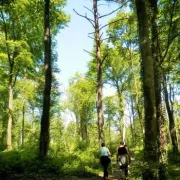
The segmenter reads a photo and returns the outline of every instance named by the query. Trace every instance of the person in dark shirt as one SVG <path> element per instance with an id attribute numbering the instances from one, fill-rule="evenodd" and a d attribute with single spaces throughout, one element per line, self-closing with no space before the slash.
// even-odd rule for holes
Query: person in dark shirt
<path id="1" fill-rule="evenodd" d="M 124 141 L 120 141 L 120 143 L 116 151 L 117 159 L 117 163 L 119 163 L 118 160 L 119 162 L 119 157 L 123 155 L 127 156 L 126 157 L 126 161 L 128 162 L 124 163 L 126 164 L 120 165 L 120 169 L 124 171 L 126 176 L 128 175 L 128 166 L 130 163 L 130 154 L 128 148 L 124 143 Z"/>

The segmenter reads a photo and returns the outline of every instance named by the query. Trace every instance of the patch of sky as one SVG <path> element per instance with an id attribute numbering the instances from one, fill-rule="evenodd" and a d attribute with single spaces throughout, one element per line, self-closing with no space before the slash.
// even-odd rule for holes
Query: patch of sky
<path id="1" fill-rule="evenodd" d="M 91 11 L 93 6 L 93 0 L 77 0 L 79 1 L 72 0 L 68 0 L 67 5 L 64 10 L 64 11 L 71 16 L 71 20 L 66 27 L 62 30 L 60 32 L 57 36 L 57 40 L 58 44 L 57 48 L 58 56 L 58 65 L 61 71 L 59 75 L 58 74 L 58 79 L 61 85 L 61 90 L 64 91 L 68 86 L 68 82 L 70 78 L 74 76 L 76 72 L 85 73 L 87 70 L 87 65 L 91 58 L 91 56 L 83 50 L 92 51 L 93 47 L 93 39 L 89 38 L 87 34 L 94 32 L 94 30 L 90 22 L 86 19 L 81 17 L 75 13 L 75 11 L 82 15 L 93 19 L 93 15 Z M 100 1 L 98 6 L 99 14 L 102 16 L 111 12 L 118 8 L 118 5 L 115 3 L 108 3 Z M 101 27 L 107 24 L 111 18 L 115 17 L 117 12 L 115 12 L 110 15 L 106 17 L 100 19 L 99 23 Z M 106 30 L 107 26 L 102 29 L 103 35 L 102 39 L 106 37 Z M 110 88 L 106 87 L 104 91 L 113 92 L 115 91 Z"/>
<path id="2" fill-rule="evenodd" d="M 89 51 L 93 51 L 93 40 L 87 36 L 94 31 L 92 24 L 86 19 L 81 17 L 75 13 L 75 11 L 82 15 L 93 19 L 93 15 L 91 11 L 93 6 L 93 0 L 68 0 L 67 5 L 64 10 L 68 14 L 71 16 L 71 20 L 66 27 L 62 30 L 60 32 L 57 36 L 57 40 L 58 64 L 61 72 L 58 75 L 58 80 L 61 85 L 60 91 L 64 93 L 64 97 L 66 100 L 66 90 L 68 86 L 68 82 L 70 78 L 74 76 L 76 72 L 84 73 L 87 72 L 87 68 L 88 62 L 91 60 L 91 56 L 83 50 Z M 101 16 L 108 14 L 118 8 L 118 4 L 114 3 L 109 4 L 103 1 L 99 1 L 98 9 Z M 99 20 L 100 28 L 104 26 L 106 27 L 101 30 L 103 34 L 102 38 L 106 38 L 106 32 L 108 21 L 112 18 L 116 16 L 117 12 L 115 12 Z M 112 95 L 115 93 L 115 89 L 108 85 L 104 87 L 103 92 L 104 96 L 107 95 Z M 67 124 L 74 119 L 73 114 L 67 110 L 67 112 L 63 113 L 64 118 Z"/>

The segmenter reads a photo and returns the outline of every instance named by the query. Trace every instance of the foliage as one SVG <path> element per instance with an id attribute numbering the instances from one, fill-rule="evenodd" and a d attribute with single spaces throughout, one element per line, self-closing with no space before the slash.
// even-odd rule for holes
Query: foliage
<path id="1" fill-rule="evenodd" d="M 74 150 L 73 154 L 66 151 L 65 150 L 63 154 L 62 151 L 60 157 L 59 155 L 54 157 L 53 156 L 49 156 L 46 160 L 42 161 L 39 161 L 35 154 L 37 154 L 37 149 L 33 149 L 32 147 L 28 147 L 27 149 L 8 152 L 1 152 L 0 155 L 0 163 L 1 161 L 0 170 L 0 177 L 4 177 L 11 178 L 19 177 L 21 180 L 23 174 L 24 178 L 33 178 L 37 176 L 42 177 L 46 178 L 50 176 L 61 177 L 68 175 L 68 177 L 76 175 L 79 177 L 89 177 L 93 176 L 93 174 L 97 173 L 97 171 L 99 167 L 99 162 L 97 158 L 91 155 L 97 150 L 93 148 L 89 148 L 85 150 L 87 151 L 81 150 Z"/>
<path id="2" fill-rule="evenodd" d="M 58 59 L 56 49 L 56 36 L 66 25 L 70 18 L 64 13 L 63 9 L 66 4 L 66 0 L 51 0 L 51 10 L 52 56 L 53 76 L 51 100 L 50 127 L 50 143 L 48 157 L 41 162 L 37 157 L 39 140 L 40 124 L 40 119 L 42 111 L 42 98 L 44 82 L 44 76 L 43 58 L 44 54 L 43 37 L 43 30 L 44 26 L 43 21 L 43 1 L 35 0 L 28 1 L 26 0 L 0 1 L 0 108 L 0 149 L 3 150 L 6 148 L 8 96 L 9 76 L 13 75 L 13 111 L 12 138 L 14 150 L 9 152 L 5 150 L 0 152 L 0 178 L 15 179 L 54 179 L 67 178 L 75 176 L 79 177 L 90 177 L 95 176 L 101 171 L 99 161 L 98 149 L 99 149 L 97 120 L 96 113 L 96 82 L 97 74 L 96 60 L 92 55 L 92 59 L 88 64 L 88 71 L 84 74 L 78 73 L 70 79 L 67 90 L 63 95 L 59 90 L 61 86 L 58 80 L 58 75 L 60 72 L 57 62 Z M 110 20 L 107 32 L 109 38 L 106 43 L 101 42 L 101 47 L 103 78 L 103 86 L 110 85 L 110 88 L 115 89 L 115 95 L 103 97 L 104 129 L 106 144 L 109 148 L 112 154 L 112 166 L 115 161 L 116 149 L 121 138 L 125 135 L 125 141 L 129 148 L 132 156 L 132 163 L 130 166 L 130 179 L 141 179 L 143 172 L 146 172 L 150 165 L 144 162 L 144 112 L 143 103 L 144 97 L 141 82 L 141 78 L 142 74 L 141 70 L 142 62 L 138 42 L 137 21 L 134 4 L 130 1 L 126 6 L 126 11 L 120 8 L 115 18 Z M 180 83 L 179 79 L 180 75 L 179 56 L 180 48 L 179 44 L 180 40 L 179 30 L 180 26 L 180 17 L 179 15 L 180 5 L 178 1 L 172 1 L 158 0 L 158 25 L 160 68 L 160 74 L 167 78 L 167 87 L 169 98 L 169 103 L 175 119 L 175 128 L 179 140 L 180 110 L 179 97 L 180 91 L 179 87 Z M 180 175 L 180 155 L 169 152 L 166 166 L 168 170 L 168 179 L 177 179 Z M 173 144 L 169 133 L 168 124 L 168 118 L 164 103 L 163 112 L 166 120 L 167 140 L 168 150 L 172 149 Z M 152 173 L 157 174 L 157 168 L 161 164 L 153 164 Z M 22 148 L 22 135 L 24 133 L 24 145 Z M 125 1 L 115 1 L 121 5 Z M 160 93 L 164 94 L 162 88 Z"/>

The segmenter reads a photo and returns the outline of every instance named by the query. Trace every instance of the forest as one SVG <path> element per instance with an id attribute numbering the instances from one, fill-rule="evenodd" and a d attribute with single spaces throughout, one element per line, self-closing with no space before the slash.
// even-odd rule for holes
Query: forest
<path id="1" fill-rule="evenodd" d="M 93 43 L 92 51 L 87 51 L 91 60 L 87 63 L 87 73 L 77 73 L 69 79 L 68 86 L 66 93 L 67 98 L 63 98 L 63 94 L 58 76 L 61 72 L 61 67 L 58 62 L 57 35 L 63 31 L 71 20 L 71 16 L 63 10 L 68 5 L 68 0 L 0 0 L 0 113 L 0 180 L 74 180 L 103 179 L 99 151 L 103 141 L 111 152 L 111 162 L 108 169 L 110 175 L 108 179 L 122 179 L 116 160 L 116 149 L 122 139 L 129 148 L 131 156 L 131 162 L 127 179 L 136 180 L 180 180 L 180 153 L 179 149 L 180 143 L 180 1 L 176 0 L 91 0 L 91 7 L 84 7 L 88 13 L 80 12 L 74 9 L 74 15 L 87 21 L 92 27 L 94 31 L 87 34 Z M 99 11 L 101 5 L 108 6 L 115 3 L 117 8 L 104 14 Z M 113 95 L 103 95 L 105 85 L 115 90 Z M 63 115 L 68 111 L 74 120 L 69 122 Z M 99 21 L 104 18 L 109 18 L 108 24 L 100 24 Z M 106 28 L 106 37 L 103 36 L 104 28 Z M 71 66 L 77 62 L 73 59 Z"/>

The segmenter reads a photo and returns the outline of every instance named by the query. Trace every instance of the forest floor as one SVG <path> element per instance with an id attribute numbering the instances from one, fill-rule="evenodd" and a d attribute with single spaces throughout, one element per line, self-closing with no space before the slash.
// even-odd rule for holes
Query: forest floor
<path id="1" fill-rule="evenodd" d="M 16 173 L 6 172 L 5 174 L 9 176 L 5 176 L 2 174 L 0 174 L 0 180 L 103 180 L 103 173 L 104 172 L 100 171 L 92 177 L 83 176 L 82 173 L 78 173 L 82 177 L 78 177 L 78 174 L 75 176 L 67 176 L 63 177 L 59 174 L 60 175 L 46 172 L 41 172 L 43 173 L 34 171 L 33 173 Z M 142 178 L 142 170 L 143 168 L 140 160 L 138 156 L 137 155 L 136 159 L 132 159 L 131 163 L 129 167 L 129 174 L 126 180 L 141 180 Z M 177 157 L 177 160 L 175 161 L 169 161 L 167 168 L 169 174 L 169 178 L 166 180 L 180 180 L 180 162 Z M 109 176 L 108 180 L 123 180 L 125 179 L 117 164 L 115 161 L 112 161 L 110 165 L 108 170 L 109 172 Z"/>
<path id="2" fill-rule="evenodd" d="M 122 172 L 120 172 L 118 165 L 117 166 L 116 162 L 112 162 L 109 168 L 109 176 L 108 180 L 141 180 L 142 178 L 142 174 L 141 167 L 139 167 L 139 162 L 134 159 L 135 160 L 131 161 L 131 165 L 129 167 L 129 173 L 128 177 L 123 176 Z M 168 180 L 180 180 L 180 162 L 177 164 L 172 163 L 174 164 L 169 163 L 167 168 L 168 170 L 169 176 Z M 102 180 L 103 178 L 103 172 L 100 172 L 96 177 L 86 178 L 74 177 L 70 177 L 64 178 L 61 180 Z"/>
<path id="3" fill-rule="evenodd" d="M 131 180 L 129 179 L 133 180 L 134 179 L 131 175 L 130 169 L 131 169 L 132 169 L 135 164 L 133 163 L 132 163 L 130 168 L 129 168 L 130 172 L 129 170 L 129 176 L 125 178 L 125 177 L 124 173 L 123 175 L 119 168 L 117 164 L 115 163 L 117 162 L 112 162 L 110 166 L 108 172 L 109 170 L 109 175 L 108 180 Z M 86 178 L 73 177 L 68 177 L 62 179 L 64 180 L 102 180 L 103 178 L 103 172 L 100 172 L 96 177 Z"/>
<path id="4" fill-rule="evenodd" d="M 43 174 L 36 173 L 32 174 L 15 174 L 11 176 L 5 178 L 1 176 L 0 175 L 0 180 L 103 180 L 103 173 L 102 171 L 98 173 L 93 177 L 87 177 L 69 176 L 63 177 L 59 175 L 45 173 Z M 140 166 L 139 168 L 139 162 L 137 161 L 133 161 L 130 166 L 129 169 L 129 174 L 126 180 L 140 180 L 143 178 L 141 177 L 142 171 Z M 112 162 L 109 168 L 109 176 L 108 180 L 125 180 L 124 176 L 123 176 L 118 167 L 116 163 L 117 162 Z M 169 175 L 171 176 L 166 180 L 180 180 L 180 164 L 169 164 L 168 167 Z"/>

